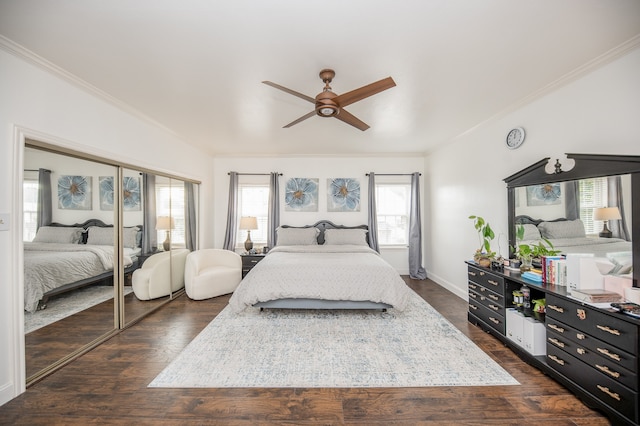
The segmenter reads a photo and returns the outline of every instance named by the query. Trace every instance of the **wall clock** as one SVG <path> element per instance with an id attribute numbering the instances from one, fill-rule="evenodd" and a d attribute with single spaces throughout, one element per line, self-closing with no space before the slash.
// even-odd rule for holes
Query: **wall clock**
<path id="1" fill-rule="evenodd" d="M 506 138 L 506 143 L 507 147 L 511 149 L 515 149 L 521 146 L 524 141 L 525 137 L 525 132 L 522 127 L 518 127 L 509 131 Z"/>

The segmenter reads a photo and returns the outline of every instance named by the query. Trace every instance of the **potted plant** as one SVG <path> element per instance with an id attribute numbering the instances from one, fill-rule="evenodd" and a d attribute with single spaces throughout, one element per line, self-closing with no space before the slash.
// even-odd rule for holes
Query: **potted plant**
<path id="1" fill-rule="evenodd" d="M 544 256 L 551 256 L 556 255 L 560 252 L 554 249 L 552 244 L 548 239 L 544 238 L 536 244 L 523 244 L 521 243 L 524 237 L 525 228 L 521 223 L 516 230 L 516 241 L 520 242 L 514 249 L 514 254 L 521 262 L 520 269 L 522 272 L 530 270 L 535 262 L 539 265 L 541 264 L 541 258 Z"/>
<path id="2" fill-rule="evenodd" d="M 495 257 L 495 253 L 491 249 L 491 241 L 495 238 L 495 234 L 489 223 L 479 216 L 472 215 L 468 217 L 474 221 L 474 227 L 478 233 L 480 248 L 477 249 L 474 255 L 474 261 L 478 263 L 481 266 L 490 268 L 492 259 Z"/>

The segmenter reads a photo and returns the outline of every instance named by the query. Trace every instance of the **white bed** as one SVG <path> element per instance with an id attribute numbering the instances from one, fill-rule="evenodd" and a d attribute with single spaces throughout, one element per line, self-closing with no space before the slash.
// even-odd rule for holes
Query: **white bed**
<path id="1" fill-rule="evenodd" d="M 114 259 L 113 228 L 93 220 L 84 225 L 62 226 L 49 226 L 40 228 L 33 242 L 24 242 L 24 310 L 30 312 L 44 308 L 49 297 L 69 291 L 113 277 Z M 125 271 L 135 269 L 140 249 L 137 245 L 140 228 L 134 227 L 125 232 L 125 245 L 130 246 L 124 248 L 124 263 Z"/>
<path id="2" fill-rule="evenodd" d="M 269 254 L 251 270 L 236 289 L 229 302 L 231 309 L 237 312 L 251 306 L 263 308 L 331 309 L 391 309 L 404 310 L 411 291 L 396 270 L 367 245 L 365 226 L 351 228 L 338 226 L 326 221 L 303 228 L 278 228 L 278 245 L 270 250 Z"/>

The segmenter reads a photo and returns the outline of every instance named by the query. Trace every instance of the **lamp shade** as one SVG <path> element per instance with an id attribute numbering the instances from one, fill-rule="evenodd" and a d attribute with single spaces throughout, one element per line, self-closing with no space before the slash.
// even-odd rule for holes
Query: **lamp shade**
<path id="1" fill-rule="evenodd" d="M 603 221 L 614 220 L 620 220 L 621 216 L 618 207 L 607 207 L 605 208 L 598 208 L 594 209 L 594 219 Z"/>
<path id="2" fill-rule="evenodd" d="M 156 229 L 159 230 L 170 230 L 175 228 L 175 221 L 173 217 L 165 216 L 161 216 L 157 218 Z"/>
<path id="3" fill-rule="evenodd" d="M 248 216 L 246 217 L 242 217 L 241 216 L 239 229 L 244 230 L 253 230 L 258 229 L 257 217 Z"/>

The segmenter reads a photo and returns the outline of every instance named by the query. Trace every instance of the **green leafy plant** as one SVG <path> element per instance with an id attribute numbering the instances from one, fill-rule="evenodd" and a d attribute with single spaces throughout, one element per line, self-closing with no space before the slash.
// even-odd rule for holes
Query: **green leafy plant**
<path id="1" fill-rule="evenodd" d="M 480 244 L 480 248 L 476 250 L 476 254 L 481 254 L 487 257 L 491 258 L 495 257 L 495 253 L 491 249 L 491 241 L 495 238 L 495 234 L 490 225 L 485 219 L 479 216 L 472 215 L 468 218 L 474 221 L 474 227 L 478 233 L 479 240 Z"/>
<path id="2" fill-rule="evenodd" d="M 540 258 L 543 256 L 550 256 L 557 255 L 560 251 L 554 249 L 553 245 L 547 238 L 542 238 L 542 240 L 535 244 L 518 244 L 514 249 L 514 254 L 519 260 L 524 260 Z M 525 231 L 524 227 L 521 223 L 516 229 L 516 241 L 519 242 L 523 241 Z"/>

